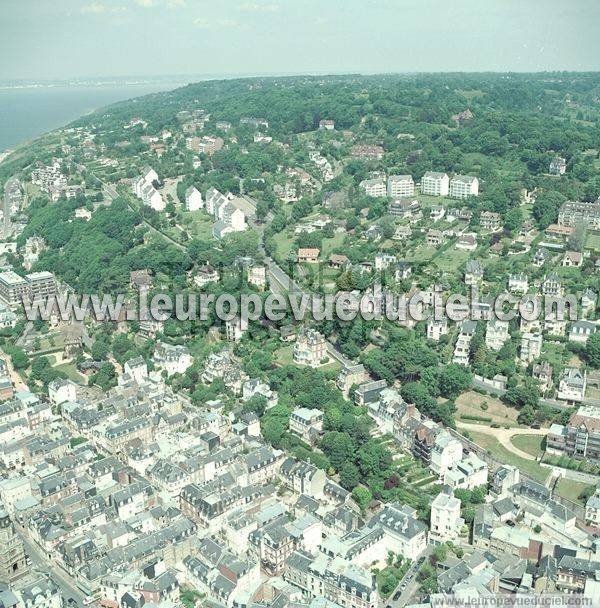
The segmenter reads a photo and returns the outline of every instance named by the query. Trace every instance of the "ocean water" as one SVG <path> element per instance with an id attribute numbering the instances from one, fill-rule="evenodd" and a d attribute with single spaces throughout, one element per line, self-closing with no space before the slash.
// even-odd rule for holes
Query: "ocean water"
<path id="1" fill-rule="evenodd" d="M 151 93 L 173 89 L 184 83 L 163 83 L 151 84 L 110 85 L 94 86 L 64 86 L 29 88 L 0 89 L 0 152 L 14 147 L 44 133 L 63 126 L 85 114 L 111 103 Z"/>

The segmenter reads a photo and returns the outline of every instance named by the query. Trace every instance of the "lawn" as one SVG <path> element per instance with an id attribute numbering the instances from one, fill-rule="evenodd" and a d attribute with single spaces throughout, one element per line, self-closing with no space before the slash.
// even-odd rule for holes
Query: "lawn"
<path id="1" fill-rule="evenodd" d="M 294 345 L 289 345 L 277 349 L 274 353 L 274 358 L 276 363 L 282 366 L 288 365 L 293 362 L 293 353 Z"/>
<path id="2" fill-rule="evenodd" d="M 209 241 L 212 236 L 212 231 L 213 219 L 204 212 L 200 211 L 188 212 L 187 211 L 182 213 L 182 226 L 188 233 L 191 238 L 198 238 Z"/>
<path id="3" fill-rule="evenodd" d="M 600 251 L 600 234 L 596 234 L 590 233 L 588 236 L 586 243 L 586 248 L 595 250 Z"/>
<path id="4" fill-rule="evenodd" d="M 437 251 L 435 247 L 424 245 L 419 245 L 412 253 L 407 256 L 407 260 L 411 262 L 423 262 L 428 261 L 436 255 Z"/>
<path id="5" fill-rule="evenodd" d="M 579 498 L 583 491 L 592 487 L 588 484 L 563 477 L 557 482 L 556 489 L 559 495 L 584 505 L 587 500 Z"/>
<path id="6" fill-rule="evenodd" d="M 540 456 L 544 451 L 545 444 L 543 435 L 527 434 L 516 435 L 511 438 L 511 443 L 519 449 L 535 457 Z"/>
<path id="7" fill-rule="evenodd" d="M 322 246 L 321 259 L 326 260 L 334 249 L 339 247 L 343 244 L 346 234 L 342 232 L 333 234 L 335 235 L 331 238 L 324 238 L 322 242 Z"/>
<path id="8" fill-rule="evenodd" d="M 549 474 L 549 470 L 542 467 L 536 462 L 524 459 L 516 455 L 506 448 L 499 440 L 492 436 L 487 434 L 470 431 L 468 432 L 473 441 L 488 451 L 494 457 L 504 463 L 518 467 L 519 469 L 539 482 L 544 483 Z"/>
<path id="9" fill-rule="evenodd" d="M 490 417 L 493 422 L 505 425 L 515 426 L 517 422 L 518 410 L 508 407 L 500 400 L 494 397 L 480 394 L 474 391 L 469 391 L 460 395 L 455 401 L 457 408 L 457 413 L 460 415 Z M 477 422 L 475 421 L 465 420 L 465 422 Z M 482 405 L 487 406 L 487 408 L 482 408 Z"/>
<path id="10" fill-rule="evenodd" d="M 289 235 L 285 231 L 274 235 L 273 239 L 276 247 L 277 255 L 277 259 L 284 260 L 288 258 L 294 249 L 295 242 L 294 237 Z"/>
<path id="11" fill-rule="evenodd" d="M 471 252 L 459 250 L 453 247 L 443 252 L 440 256 L 434 259 L 434 264 L 441 270 L 445 272 L 457 271 L 459 266 L 472 256 Z"/>
<path id="12" fill-rule="evenodd" d="M 87 378 L 78 372 L 78 371 L 73 363 L 62 363 L 62 364 L 54 366 L 54 369 L 65 374 L 68 378 L 74 382 L 85 385 L 87 384 Z"/>

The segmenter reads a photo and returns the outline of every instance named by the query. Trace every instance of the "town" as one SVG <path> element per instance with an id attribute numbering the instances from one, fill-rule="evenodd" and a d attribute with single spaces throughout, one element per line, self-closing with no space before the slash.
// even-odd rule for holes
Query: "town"
<path id="1" fill-rule="evenodd" d="M 555 82 L 538 75 L 507 76 L 500 92 L 498 75 L 425 75 L 410 77 L 297 77 L 210 81 L 118 104 L 91 114 L 15 150 L 0 165 L 3 194 L 0 289 L 0 607 L 62 607 L 365 608 L 444 605 L 445 596 L 473 599 L 504 595 L 572 594 L 600 603 L 600 165 L 596 74 L 585 89 L 566 73 Z M 187 293 L 228 294 L 370 294 L 378 283 L 395 293 L 479 293 L 477 320 L 297 319 L 286 309 L 279 319 L 130 319 L 141 294 Z M 71 294 L 125 294 L 126 306 L 117 319 L 64 320 L 55 308 L 47 319 L 26 319 L 23 305 Z M 554 314 L 505 321 L 494 314 L 494 301 L 501 295 L 566 299 L 573 317 Z"/>

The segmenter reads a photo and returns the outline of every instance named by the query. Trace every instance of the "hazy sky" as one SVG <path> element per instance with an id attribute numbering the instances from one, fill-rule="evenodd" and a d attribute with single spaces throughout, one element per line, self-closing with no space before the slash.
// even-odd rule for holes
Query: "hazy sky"
<path id="1" fill-rule="evenodd" d="M 600 0 L 163 0 L 0 0 L 0 79 L 177 74 L 207 74 L 216 75 L 290 73 L 450 71 L 477 71 L 600 70 Z"/>

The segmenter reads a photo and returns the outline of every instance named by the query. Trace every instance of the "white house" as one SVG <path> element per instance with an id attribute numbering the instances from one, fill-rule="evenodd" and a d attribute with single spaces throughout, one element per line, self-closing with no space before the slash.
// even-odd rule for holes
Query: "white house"
<path id="1" fill-rule="evenodd" d="M 568 402 L 580 402 L 584 399 L 587 383 L 587 376 L 586 372 L 574 367 L 568 367 L 564 369 L 559 385 L 557 396 L 558 400 L 564 400 Z"/>
<path id="2" fill-rule="evenodd" d="M 448 469 L 460 462 L 463 456 L 463 450 L 462 443 L 451 435 L 447 430 L 442 430 L 436 437 L 431 452 L 431 456 L 430 469 L 438 476 L 443 479 Z"/>
<path id="3" fill-rule="evenodd" d="M 185 193 L 185 203 L 187 211 L 196 211 L 200 209 L 204 206 L 202 195 L 194 186 L 190 186 Z"/>
<path id="4" fill-rule="evenodd" d="M 180 345 L 175 346 L 161 342 L 159 342 L 154 349 L 153 360 L 157 367 L 165 370 L 168 376 L 178 373 L 184 373 L 187 368 L 191 366 L 193 362 L 193 358 L 187 347 Z"/>
<path id="5" fill-rule="evenodd" d="M 68 401 L 75 401 L 77 397 L 77 385 L 70 380 L 59 378 L 54 380 L 48 384 L 48 393 L 51 404 L 58 405 Z"/>
<path id="6" fill-rule="evenodd" d="M 146 363 L 143 358 L 141 356 L 128 360 L 124 365 L 124 373 L 126 374 L 137 383 L 142 383 L 148 376 L 148 371 Z"/>
<path id="7" fill-rule="evenodd" d="M 444 479 L 444 483 L 454 489 L 472 489 L 487 484 L 488 470 L 487 464 L 483 461 L 474 453 L 469 453 L 467 456 L 451 468 L 447 470 Z"/>

